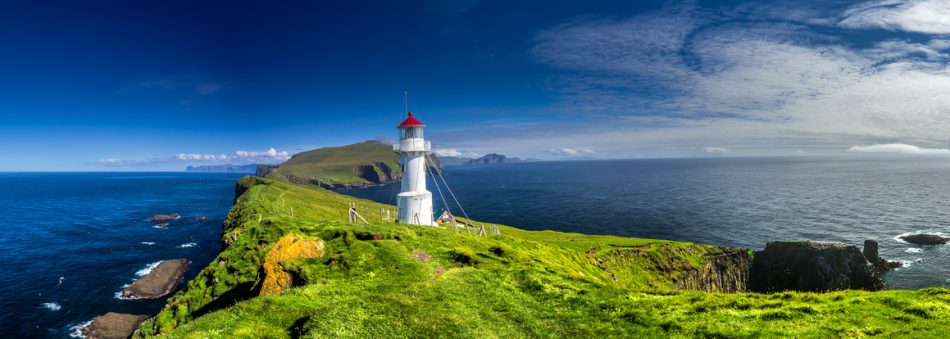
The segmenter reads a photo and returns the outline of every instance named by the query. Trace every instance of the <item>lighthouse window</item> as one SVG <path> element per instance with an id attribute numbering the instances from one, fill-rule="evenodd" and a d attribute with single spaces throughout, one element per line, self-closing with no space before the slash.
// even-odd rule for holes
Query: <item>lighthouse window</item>
<path id="1" fill-rule="evenodd" d="M 417 127 L 412 127 L 405 130 L 404 137 L 405 138 L 422 138 L 423 136 L 422 129 Z"/>

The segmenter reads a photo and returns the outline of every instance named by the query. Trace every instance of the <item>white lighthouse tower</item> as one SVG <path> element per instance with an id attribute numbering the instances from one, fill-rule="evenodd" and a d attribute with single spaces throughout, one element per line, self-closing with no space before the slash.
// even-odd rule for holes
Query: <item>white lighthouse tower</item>
<path id="1" fill-rule="evenodd" d="M 412 112 L 408 112 L 408 117 L 397 127 L 400 131 L 400 140 L 394 147 L 395 151 L 399 153 L 403 172 L 401 191 L 397 196 L 398 216 L 399 221 L 403 223 L 430 226 L 434 225 L 432 203 L 432 194 L 426 188 L 426 157 L 431 151 L 431 144 L 423 139 L 423 129 L 425 125 L 413 117 Z"/>

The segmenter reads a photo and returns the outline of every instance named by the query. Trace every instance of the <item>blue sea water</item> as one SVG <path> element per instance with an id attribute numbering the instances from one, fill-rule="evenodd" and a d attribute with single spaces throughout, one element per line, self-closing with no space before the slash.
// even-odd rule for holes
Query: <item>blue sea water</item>
<path id="1" fill-rule="evenodd" d="M 796 157 L 777 158 L 658 159 L 523 163 L 470 167 L 446 167 L 445 179 L 471 217 L 478 220 L 537 230 L 545 229 L 572 232 L 679 240 L 761 250 L 768 241 L 805 239 L 842 242 L 862 246 L 865 239 L 878 239 L 882 257 L 905 262 L 906 267 L 888 273 L 885 280 L 889 288 L 915 289 L 934 286 L 950 287 L 950 246 L 915 246 L 896 239 L 901 234 L 915 232 L 940 232 L 950 236 L 950 160 L 911 158 L 841 159 Z M 392 204 L 398 188 L 388 185 L 342 192 L 356 196 Z M 429 190 L 433 192 L 436 209 L 443 205 L 430 177 Z M 462 214 L 453 204 L 449 204 L 456 215 Z"/>
<path id="2" fill-rule="evenodd" d="M 0 337 L 68 337 L 82 324 L 105 312 L 116 312 L 153 315 L 162 307 L 164 300 L 121 300 L 116 294 L 151 265 L 163 259 L 189 258 L 192 262 L 185 279 L 190 279 L 217 255 L 222 224 L 234 198 L 234 184 L 240 174 L 172 173 L 0 173 L 0 252 L 3 256 L 0 265 Z M 182 217 L 163 228 L 157 228 L 147 220 L 151 215 L 171 212 L 180 213 Z M 208 220 L 198 220 L 198 216 L 207 216 Z"/>

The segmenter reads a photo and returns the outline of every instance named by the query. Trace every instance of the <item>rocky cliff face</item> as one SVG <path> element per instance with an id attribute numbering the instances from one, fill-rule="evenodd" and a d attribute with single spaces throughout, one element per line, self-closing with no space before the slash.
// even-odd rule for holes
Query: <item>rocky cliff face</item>
<path id="1" fill-rule="evenodd" d="M 883 288 L 883 281 L 876 272 L 874 267 L 857 246 L 834 243 L 807 241 L 776 241 L 767 243 L 765 250 L 756 253 L 750 274 L 749 290 L 756 292 L 772 292 L 788 290 L 819 292 L 847 289 L 879 290 Z"/>
<path id="2" fill-rule="evenodd" d="M 677 282 L 677 287 L 682 289 L 697 290 L 712 292 L 742 292 L 748 290 L 749 275 L 753 260 L 752 256 L 747 250 L 734 248 L 717 248 L 706 255 L 706 261 L 700 269 L 689 269 Z"/>

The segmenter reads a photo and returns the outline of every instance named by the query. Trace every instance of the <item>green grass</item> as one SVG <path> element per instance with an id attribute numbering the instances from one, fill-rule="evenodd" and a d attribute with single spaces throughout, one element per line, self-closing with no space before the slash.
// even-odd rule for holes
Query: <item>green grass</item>
<path id="1" fill-rule="evenodd" d="M 246 190 L 229 214 L 222 238 L 227 248 L 184 289 L 171 298 L 158 316 L 142 325 L 140 336 L 163 334 L 172 338 L 403 337 L 539 337 L 596 336 L 699 337 L 759 337 L 900 336 L 937 337 L 950 332 L 950 290 L 937 288 L 915 291 L 749 294 L 712 293 L 676 290 L 676 281 L 691 268 L 699 267 L 715 247 L 682 242 L 521 230 L 501 225 L 502 235 L 476 236 L 463 231 L 385 223 L 380 217 L 380 209 L 393 207 L 340 195 L 325 190 L 246 176 L 239 183 Z M 325 257 L 285 263 L 301 284 L 282 295 L 255 297 L 263 255 L 282 235 L 292 231 L 326 240 Z M 353 201 L 371 224 L 346 224 L 346 205 Z M 381 233 L 383 240 L 368 240 L 371 233 Z"/>
<path id="2" fill-rule="evenodd" d="M 322 148 L 297 154 L 287 161 L 280 165 L 278 169 L 269 175 L 276 178 L 284 178 L 288 175 L 306 179 L 313 178 L 319 178 L 330 183 L 341 184 L 363 183 L 367 181 L 353 174 L 353 167 L 361 165 L 370 165 L 380 162 L 384 163 L 397 173 L 400 171 L 399 158 L 390 145 L 385 145 L 372 140 L 347 146 Z M 379 174 L 379 168 L 375 169 Z"/>

